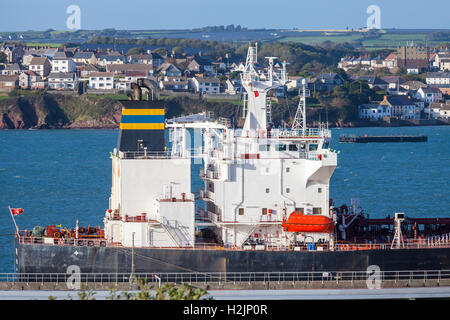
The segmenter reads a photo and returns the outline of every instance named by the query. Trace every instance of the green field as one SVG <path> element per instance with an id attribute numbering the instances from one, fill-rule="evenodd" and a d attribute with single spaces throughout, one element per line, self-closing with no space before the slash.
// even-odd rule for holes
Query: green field
<path id="1" fill-rule="evenodd" d="M 426 43 L 426 34 L 382 34 L 379 38 L 375 39 L 365 40 L 362 42 L 364 47 L 386 47 L 386 48 L 406 45 L 409 42 Z"/>
<path id="2" fill-rule="evenodd" d="M 311 45 L 315 44 L 319 44 L 324 42 L 327 41 L 331 41 L 337 43 L 342 43 L 349 42 L 357 40 L 359 40 L 363 37 L 359 35 L 325 35 L 321 36 L 307 36 L 291 37 L 287 37 L 280 40 L 280 42 L 299 42 Z"/>
<path id="3" fill-rule="evenodd" d="M 328 41 L 336 43 L 342 43 L 356 41 L 361 41 L 363 47 L 367 49 L 394 48 L 405 45 L 409 42 L 414 42 L 420 44 L 438 45 L 441 41 L 430 41 L 426 39 L 426 33 L 393 33 L 388 31 L 375 38 L 365 40 L 363 36 L 358 34 L 340 35 L 326 35 L 324 34 L 315 36 L 301 35 L 294 37 L 287 37 L 280 40 L 280 42 L 291 42 L 304 43 L 310 45 L 319 44 Z"/>
<path id="4" fill-rule="evenodd" d="M 25 44 L 30 47 L 39 46 L 43 47 L 42 46 L 54 48 L 59 48 L 63 46 L 63 44 L 61 43 L 27 43 Z"/>

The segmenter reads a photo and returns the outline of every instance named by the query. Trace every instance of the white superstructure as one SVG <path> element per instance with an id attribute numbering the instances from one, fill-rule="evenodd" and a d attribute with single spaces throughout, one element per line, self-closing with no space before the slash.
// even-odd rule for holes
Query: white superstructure
<path id="1" fill-rule="evenodd" d="M 267 73 L 257 73 L 253 66 L 257 58 L 257 46 L 249 48 L 245 70 L 242 74 L 242 83 L 247 92 L 248 97 L 245 123 L 242 130 L 234 130 L 226 128 L 222 130 L 205 130 L 205 143 L 204 170 L 200 173 L 205 182 L 205 190 L 201 193 L 206 202 L 206 215 L 217 227 L 217 235 L 225 246 L 241 246 L 247 243 L 257 243 L 265 247 L 294 245 L 296 241 L 317 242 L 330 242 L 330 233 L 294 233 L 284 231 L 282 224 L 293 211 L 302 212 L 306 215 L 317 215 L 330 217 L 329 202 L 329 181 L 337 162 L 337 155 L 328 149 L 330 131 L 326 129 L 307 129 L 304 117 L 304 104 L 300 105 L 303 118 L 299 120 L 300 127 L 292 129 L 270 129 L 267 123 L 268 105 L 266 96 L 269 91 L 283 85 L 286 80 L 286 73 L 284 69 L 277 75 L 272 68 L 274 58 L 270 57 Z"/>
<path id="2" fill-rule="evenodd" d="M 241 76 L 241 82 L 247 93 L 245 108 L 245 122 L 242 129 L 231 129 L 229 123 L 209 120 L 173 121 L 167 124 L 171 146 L 165 153 L 150 154 L 145 150 L 128 154 L 116 150 L 112 153 L 113 165 L 113 180 L 110 207 L 105 218 L 105 233 L 109 243 L 118 243 L 126 246 L 155 247 L 191 247 L 195 245 L 195 199 L 191 191 L 191 165 L 193 161 L 204 161 L 200 176 L 204 181 L 204 188 L 199 194 L 205 205 L 198 226 L 208 226 L 213 228 L 220 243 L 227 247 L 239 247 L 251 244 L 262 250 L 272 246 L 292 246 L 299 242 L 315 243 L 332 241 L 332 232 L 293 232 L 284 225 L 292 213 L 308 217 L 325 217 L 331 219 L 329 197 L 329 181 L 337 163 L 337 155 L 328 148 L 331 136 L 327 128 L 307 128 L 305 116 L 305 89 L 293 128 L 287 129 L 273 129 L 269 125 L 270 107 L 267 97 L 269 91 L 284 85 L 287 80 L 285 67 L 276 73 L 273 68 L 274 57 L 269 57 L 269 67 L 263 72 L 256 71 L 254 65 L 257 61 L 257 45 L 249 47 L 245 69 Z"/>

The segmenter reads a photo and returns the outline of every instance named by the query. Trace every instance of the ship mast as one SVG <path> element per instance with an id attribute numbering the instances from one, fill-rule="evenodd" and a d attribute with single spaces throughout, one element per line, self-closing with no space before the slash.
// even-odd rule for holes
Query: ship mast
<path id="1" fill-rule="evenodd" d="M 276 57 L 266 57 L 269 61 L 269 65 L 267 73 L 256 70 L 255 65 L 257 62 L 257 42 L 254 46 L 250 45 L 248 51 L 244 72 L 241 75 L 241 82 L 247 93 L 247 111 L 245 117 L 245 121 L 242 132 L 242 137 L 257 136 L 262 137 L 266 137 L 267 131 L 267 115 L 268 111 L 267 98 L 267 93 L 272 89 L 282 86 L 286 83 L 286 69 L 284 64 L 280 73 L 278 74 L 274 71 L 273 64 Z"/>
<path id="2" fill-rule="evenodd" d="M 295 131 L 299 131 L 301 135 L 305 134 L 307 129 L 306 118 L 306 97 L 309 96 L 309 90 L 305 87 L 307 87 L 306 83 L 306 79 L 302 79 L 302 86 L 299 90 L 299 102 L 298 106 L 292 126 L 292 130 Z"/>

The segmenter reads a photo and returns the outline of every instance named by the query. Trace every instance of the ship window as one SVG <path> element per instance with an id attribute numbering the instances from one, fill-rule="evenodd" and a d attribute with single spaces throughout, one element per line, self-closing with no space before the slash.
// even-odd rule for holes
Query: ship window
<path id="1" fill-rule="evenodd" d="M 306 144 L 301 144 L 300 146 L 300 150 L 303 151 L 307 150 L 306 149 Z"/>
<path id="2" fill-rule="evenodd" d="M 328 149 L 329 145 L 329 143 L 323 143 L 322 148 L 324 149 Z"/>
<path id="3" fill-rule="evenodd" d="M 298 145 L 296 144 L 290 144 L 289 147 L 289 151 L 298 151 Z"/>
<path id="4" fill-rule="evenodd" d="M 321 215 L 322 211 L 322 208 L 318 207 L 320 208 L 313 208 L 313 214 L 316 215 Z"/>
<path id="5" fill-rule="evenodd" d="M 268 188 L 266 188 L 266 193 L 269 193 L 270 191 L 270 189 Z"/>
<path id="6" fill-rule="evenodd" d="M 239 215 L 244 215 L 244 208 L 239 208 L 238 211 Z"/>
<path id="7" fill-rule="evenodd" d="M 268 209 L 266 208 L 262 208 L 262 215 L 267 215 L 267 213 Z"/>
<path id="8" fill-rule="evenodd" d="M 296 213 L 298 214 L 299 213 L 304 214 L 304 208 L 295 208 Z"/>
<path id="9" fill-rule="evenodd" d="M 319 187 L 318 189 L 318 193 L 322 193 L 322 188 Z"/>
<path id="10" fill-rule="evenodd" d="M 290 188 L 286 188 L 286 193 L 290 193 Z"/>
<path id="11" fill-rule="evenodd" d="M 270 151 L 270 145 L 259 145 L 259 151 Z"/>
<path id="12" fill-rule="evenodd" d="M 310 144 L 309 147 L 309 151 L 316 151 L 318 148 L 318 144 Z"/>
<path id="13" fill-rule="evenodd" d="M 276 151 L 286 151 L 286 145 L 284 144 L 279 144 L 275 146 Z"/>
<path id="14" fill-rule="evenodd" d="M 290 173 L 290 168 L 288 166 L 286 169 L 287 174 L 289 171 Z"/>

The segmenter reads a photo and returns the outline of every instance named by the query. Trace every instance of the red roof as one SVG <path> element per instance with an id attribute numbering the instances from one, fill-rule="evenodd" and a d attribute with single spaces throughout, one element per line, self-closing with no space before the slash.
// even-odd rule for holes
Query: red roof
<path id="1" fill-rule="evenodd" d="M 396 56 L 396 54 L 394 53 L 392 53 L 388 55 L 385 59 L 386 60 L 395 60 Z"/>

